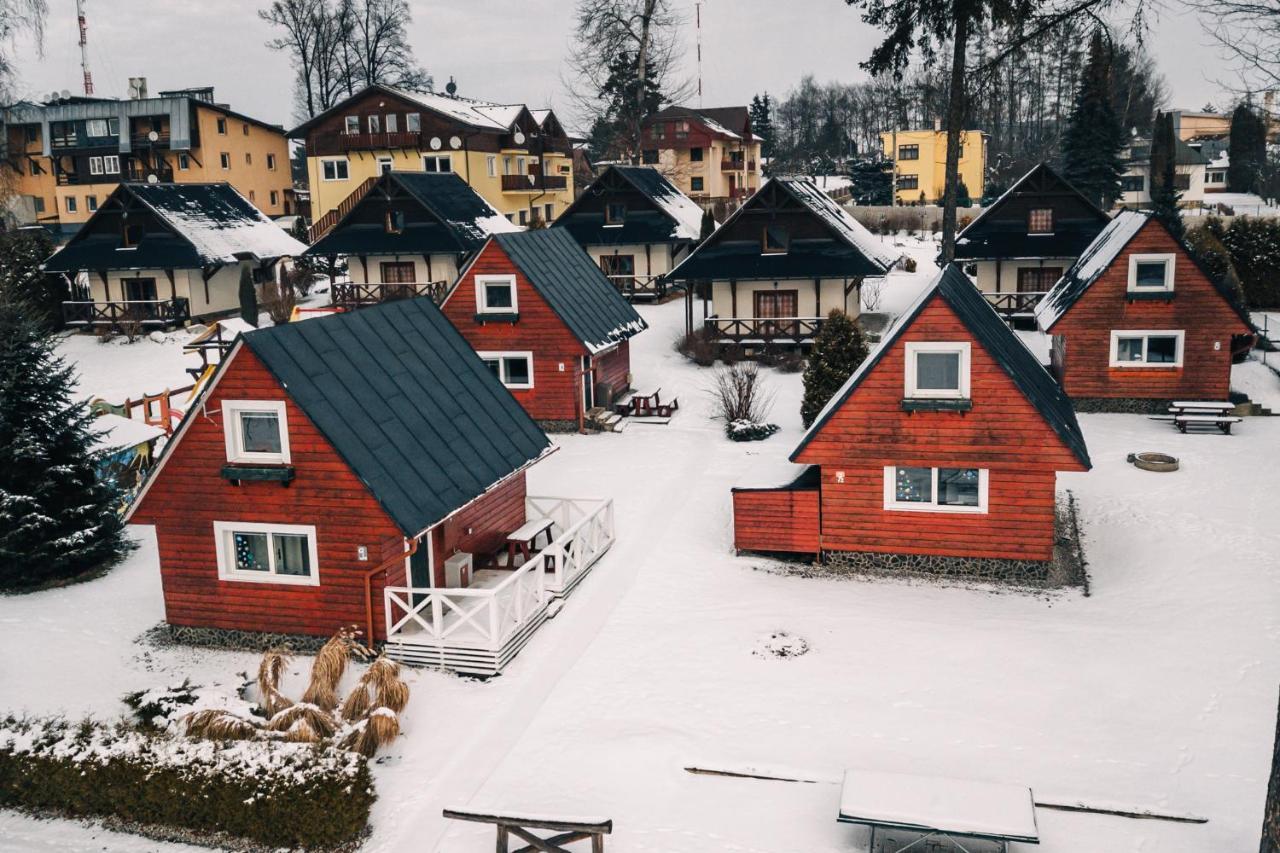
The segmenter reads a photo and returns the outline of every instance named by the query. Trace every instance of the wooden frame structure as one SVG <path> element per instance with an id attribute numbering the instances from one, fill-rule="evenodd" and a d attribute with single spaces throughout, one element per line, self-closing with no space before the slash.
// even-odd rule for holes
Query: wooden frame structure
<path id="1" fill-rule="evenodd" d="M 612 834 L 612 819 L 590 820 L 572 820 L 526 815 L 504 815 L 465 810 L 443 809 L 443 816 L 448 819 L 493 824 L 497 830 L 496 853 L 572 853 L 564 845 L 582 841 L 591 841 L 591 853 L 604 853 L 604 835 Z M 527 844 L 514 850 L 510 847 L 512 835 Z M 546 837 L 535 835 L 533 830 L 549 831 L 557 834 Z"/>

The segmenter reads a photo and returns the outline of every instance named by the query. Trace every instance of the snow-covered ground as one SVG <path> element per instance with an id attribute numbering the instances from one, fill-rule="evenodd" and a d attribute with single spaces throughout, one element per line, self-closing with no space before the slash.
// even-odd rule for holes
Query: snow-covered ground
<path id="1" fill-rule="evenodd" d="M 620 853 L 742 851 L 746 853 L 845 853 L 862 849 L 866 831 L 836 823 L 839 785 L 768 782 L 688 774 L 686 765 L 788 767 L 812 778 L 837 778 L 845 767 L 1030 785 L 1039 797 L 1199 814 L 1210 820 L 1198 826 L 1038 810 L 1043 851 L 1233 851 L 1257 848 L 1279 680 L 1280 590 L 1275 582 L 1280 540 L 1267 473 L 1280 470 L 1280 419 L 1247 419 L 1233 436 L 1186 435 L 1137 415 L 1082 416 L 1095 470 L 1059 479 L 1079 497 L 1093 593 L 1026 594 L 910 583 L 805 579 L 770 572 L 768 560 L 732 555 L 729 488 L 743 482 L 784 482 L 794 468 L 785 459 L 799 437 L 800 376 L 766 371 L 782 432 L 763 443 L 732 444 L 709 417 L 709 371 L 686 364 L 670 349 L 684 316 L 680 302 L 639 309 L 652 326 L 632 344 L 636 380 L 679 395 L 681 410 L 669 426 L 633 424 L 620 435 L 557 436 L 561 451 L 531 471 L 530 490 L 543 493 L 615 497 L 618 543 L 502 676 L 483 683 L 433 671 L 413 671 L 403 736 L 375 765 L 378 794 L 369 851 L 492 851 L 492 829 L 443 821 L 441 807 L 464 806 L 613 817 L 609 849 Z M 0 679 L 9 708 L 43 712 L 119 714 L 121 693 L 182 680 L 233 685 L 256 664 L 253 655 L 140 645 L 134 639 L 163 617 L 154 546 L 145 534 L 139 552 L 109 576 L 83 585 L 0 601 Z M 42 823 L 0 812 L 0 851 L 180 850 L 63 821 Z M 1151 474 L 1126 465 L 1125 454 L 1145 449 L 1174 453 L 1184 464 L 1176 474 Z M 806 655 L 778 659 L 752 654 L 778 630 L 808 641 Z M 892 275 L 883 299 L 898 311 L 928 278 L 921 273 Z M 1256 363 L 1237 375 L 1262 392 L 1273 374 Z M 110 376 L 107 364 L 83 367 Z M 932 248 L 910 248 L 923 261 Z"/>

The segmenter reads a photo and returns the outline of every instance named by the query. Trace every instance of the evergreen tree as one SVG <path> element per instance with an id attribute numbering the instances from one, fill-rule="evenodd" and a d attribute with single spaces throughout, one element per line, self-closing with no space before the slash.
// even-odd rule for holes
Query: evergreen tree
<path id="1" fill-rule="evenodd" d="M 774 147 L 774 130 L 772 120 L 772 103 L 767 91 L 763 96 L 757 95 L 753 96 L 749 109 L 753 134 L 761 140 L 761 157 L 766 158 L 773 157 Z"/>
<path id="2" fill-rule="evenodd" d="M 1108 209 L 1120 195 L 1120 179 L 1124 169 L 1121 154 L 1125 141 L 1124 129 L 1112 106 L 1110 53 L 1104 43 L 1100 29 L 1094 31 L 1080 85 L 1063 140 L 1064 177 L 1103 209 Z"/>
<path id="3" fill-rule="evenodd" d="M 972 200 L 966 184 L 962 177 L 957 184 L 957 206 L 967 208 L 972 206 Z"/>
<path id="4" fill-rule="evenodd" d="M 851 163 L 849 171 L 851 182 L 851 193 L 854 203 L 861 206 L 870 205 L 892 205 L 892 165 L 890 161 L 877 157 L 860 157 Z"/>
<path id="5" fill-rule="evenodd" d="M 853 319 L 841 311 L 833 310 L 815 338 L 803 377 L 804 390 L 801 411 L 804 427 L 809 427 L 822 409 L 866 358 L 868 354 L 868 347 L 862 332 Z"/>
<path id="6" fill-rule="evenodd" d="M 54 351 L 54 339 L 40 329 L 18 302 L 0 299 L 0 589 L 26 589 L 75 578 L 115 562 L 132 547 L 124 535 L 120 515 L 122 493 L 114 482 L 97 478 L 97 455 L 89 427 L 93 417 L 82 402 L 70 399 L 75 382 L 73 372 Z"/>
<path id="7" fill-rule="evenodd" d="M 252 280 L 252 276 L 247 266 L 242 266 L 240 275 L 239 290 L 240 315 L 244 321 L 254 327 L 258 326 L 258 318 L 259 314 L 256 288 Z"/>
<path id="8" fill-rule="evenodd" d="M 0 232 L 0 300 L 15 301 L 28 307 L 32 320 L 42 328 L 51 330 L 62 327 L 61 303 L 70 298 L 69 288 L 65 279 L 60 276 L 46 275 L 40 267 L 56 249 L 54 243 L 43 229 L 10 232 Z"/>
<path id="9" fill-rule="evenodd" d="M 1176 185 L 1176 175 L 1177 144 L 1172 113 L 1159 113 L 1156 119 L 1150 153 L 1151 208 L 1156 218 L 1166 226 L 1176 239 L 1181 240 L 1184 235 L 1184 226 L 1179 208 L 1181 193 Z"/>
<path id="10" fill-rule="evenodd" d="M 1254 193 L 1259 191 L 1267 156 L 1266 124 L 1248 103 L 1240 103 L 1232 113 L 1228 151 L 1229 161 L 1227 176 L 1228 189 L 1232 192 Z"/>
<path id="11" fill-rule="evenodd" d="M 708 208 L 703 210 L 700 228 L 699 243 L 705 241 L 715 230 L 717 226 L 711 210 Z"/>

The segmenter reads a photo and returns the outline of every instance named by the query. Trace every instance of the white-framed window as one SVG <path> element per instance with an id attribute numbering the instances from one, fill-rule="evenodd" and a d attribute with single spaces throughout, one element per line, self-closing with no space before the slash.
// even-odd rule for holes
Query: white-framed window
<path id="1" fill-rule="evenodd" d="M 367 117 L 368 130 L 370 134 L 376 134 L 381 132 L 381 117 L 376 114 L 372 114 Z"/>
<path id="2" fill-rule="evenodd" d="M 105 174 L 120 174 L 120 163 L 118 155 L 105 155 L 103 158 L 103 170 Z"/>
<path id="3" fill-rule="evenodd" d="M 988 512 L 989 473 L 987 469 L 971 468 L 884 466 L 884 509 L 927 512 L 984 513 Z"/>
<path id="4" fill-rule="evenodd" d="M 906 398 L 957 399 L 968 399 L 970 394 L 970 370 L 971 346 L 969 342 L 908 342 L 905 346 L 905 394 Z"/>
<path id="5" fill-rule="evenodd" d="M 394 166 L 393 158 L 389 156 L 380 156 L 377 158 L 378 170 L 380 174 L 384 174 L 393 170 Z"/>
<path id="6" fill-rule="evenodd" d="M 419 113 L 407 113 L 405 117 L 406 121 L 406 132 L 417 133 L 421 131 L 421 117 Z"/>
<path id="7" fill-rule="evenodd" d="M 93 138 L 100 138 L 109 136 L 108 123 L 107 119 L 89 119 L 86 123 L 86 136 Z"/>
<path id="8" fill-rule="evenodd" d="M 346 134 L 358 134 L 360 131 L 360 121 L 358 116 L 352 115 L 344 116 L 344 130 Z"/>
<path id="9" fill-rule="evenodd" d="M 1175 254 L 1133 254 L 1129 256 L 1128 281 L 1128 291 L 1135 293 L 1155 293 L 1170 292 L 1174 290 L 1175 267 Z"/>
<path id="10" fill-rule="evenodd" d="M 319 579 L 316 528 L 311 525 L 300 525 L 229 521 L 213 521 L 220 580 L 319 586 Z"/>
<path id="11" fill-rule="evenodd" d="M 260 401 L 228 400 L 223 402 L 222 409 L 227 461 L 233 463 L 288 464 L 291 460 L 285 403 L 281 401 Z"/>
<path id="12" fill-rule="evenodd" d="M 423 165 L 424 171 L 431 173 L 447 173 L 452 172 L 451 159 L 449 155 L 429 155 L 423 157 Z"/>
<path id="13" fill-rule="evenodd" d="M 89 159 L 89 171 L 91 175 L 103 175 L 103 158 L 100 156 L 91 156 Z"/>
<path id="14" fill-rule="evenodd" d="M 395 113 L 385 115 L 385 128 L 387 133 L 395 133 L 398 129 L 398 121 Z"/>
<path id="15" fill-rule="evenodd" d="M 65 196 L 65 208 L 68 213 L 73 213 L 77 212 L 77 199 L 73 196 Z"/>
<path id="16" fill-rule="evenodd" d="M 514 314 L 518 312 L 515 275 L 475 275 L 477 313 Z"/>
<path id="17" fill-rule="evenodd" d="M 532 352 L 478 352 L 479 356 L 501 382 L 510 389 L 529 389 L 533 387 Z"/>
<path id="18" fill-rule="evenodd" d="M 346 158 L 330 158 L 321 160 L 321 172 L 322 180 L 327 182 L 336 181 L 345 181 L 349 179 L 349 164 Z"/>
<path id="19" fill-rule="evenodd" d="M 1183 364 L 1185 333 L 1181 330 L 1112 330 L 1110 341 L 1110 366 L 1125 368 L 1180 368 Z"/>
<path id="20" fill-rule="evenodd" d="M 496 155 L 486 155 L 486 161 L 487 175 L 490 177 L 497 177 L 497 159 Z"/>
<path id="21" fill-rule="evenodd" d="M 229 170 L 231 167 L 231 158 L 229 152 L 220 152 L 220 165 L 223 170 Z"/>
<path id="22" fill-rule="evenodd" d="M 88 195 L 86 198 L 86 204 L 88 212 L 95 212 L 98 208 L 97 195 Z"/>

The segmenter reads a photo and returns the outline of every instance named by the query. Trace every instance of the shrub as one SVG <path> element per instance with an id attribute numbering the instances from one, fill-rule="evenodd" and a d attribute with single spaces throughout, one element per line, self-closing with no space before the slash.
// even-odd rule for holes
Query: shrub
<path id="1" fill-rule="evenodd" d="M 309 280 L 309 274 L 298 270 L 281 269 L 278 282 L 273 280 L 266 283 L 263 288 L 263 305 L 274 325 L 283 325 L 289 322 L 298 303 L 301 282 Z"/>
<path id="2" fill-rule="evenodd" d="M 913 273 L 917 271 L 917 261 L 912 257 L 908 256 L 904 256 L 902 263 L 903 270 L 909 273 Z"/>
<path id="3" fill-rule="evenodd" d="M 760 381 L 759 367 L 755 363 L 747 362 L 723 368 L 717 371 L 713 388 L 713 395 L 715 399 L 715 415 L 720 418 L 728 425 L 738 422 L 763 423 L 772 404 L 772 398 Z"/>
<path id="4" fill-rule="evenodd" d="M 875 278 L 862 281 L 860 288 L 862 310 L 873 313 L 878 311 L 882 303 L 884 278 Z"/>
<path id="5" fill-rule="evenodd" d="M 364 831 L 375 796 L 366 758 L 354 752 L 299 743 L 240 741 L 212 742 L 142 733 L 125 725 L 88 721 L 73 725 L 65 719 L 9 718 L 0 721 L 0 806 L 50 810 L 72 816 L 114 817 L 134 823 L 226 834 L 273 847 L 329 848 L 356 840 Z"/>
<path id="6" fill-rule="evenodd" d="M 784 348 L 773 342 L 769 342 L 757 353 L 756 358 L 757 363 L 763 366 L 770 367 L 777 367 L 780 363 L 786 351 Z"/>
<path id="7" fill-rule="evenodd" d="M 797 373 L 804 369 L 805 361 L 801 352 L 797 350 L 788 350 L 783 353 L 776 365 L 776 369 L 784 373 Z"/>
<path id="8" fill-rule="evenodd" d="M 719 347 L 713 332 L 704 327 L 682 335 L 676 339 L 675 350 L 697 365 L 706 367 L 714 364 L 717 358 Z"/>
<path id="9" fill-rule="evenodd" d="M 719 357 L 722 362 L 728 366 L 733 366 L 744 360 L 746 356 L 744 349 L 740 344 L 734 343 L 729 343 L 720 348 Z"/>
<path id="10" fill-rule="evenodd" d="M 748 441 L 755 441 L 767 439 L 779 431 L 780 427 L 772 423 L 758 423 L 744 420 L 729 422 L 726 427 L 726 435 L 732 440 L 737 442 Z"/>
<path id="11" fill-rule="evenodd" d="M 868 355 L 868 347 L 860 329 L 854 321 L 842 312 L 832 311 L 816 337 L 804 375 L 804 394 L 801 411 L 804 427 L 810 426 L 823 408 Z"/>

